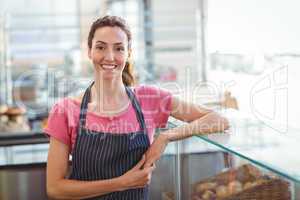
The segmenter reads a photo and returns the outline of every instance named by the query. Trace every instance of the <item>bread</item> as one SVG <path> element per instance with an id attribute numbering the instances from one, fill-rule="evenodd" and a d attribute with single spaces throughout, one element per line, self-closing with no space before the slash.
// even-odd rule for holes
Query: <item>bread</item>
<path id="1" fill-rule="evenodd" d="M 261 195 L 265 197 L 262 199 L 273 199 L 273 190 L 276 195 L 276 199 L 289 199 L 290 192 L 288 188 L 290 185 L 273 174 L 265 174 L 257 168 L 249 164 L 240 166 L 236 169 L 231 169 L 225 172 L 220 173 L 213 177 L 208 178 L 195 183 L 193 188 L 194 190 L 192 196 L 191 196 L 193 200 L 206 200 L 249 199 L 260 199 Z M 278 184 L 285 189 L 278 188 Z M 271 191 L 266 193 L 266 189 Z"/>
<path id="2" fill-rule="evenodd" d="M 194 195 L 192 196 L 192 200 L 202 200 L 202 198 L 198 197 L 200 196 Z"/>
<path id="3" fill-rule="evenodd" d="M 206 190 L 201 197 L 203 200 L 208 200 L 215 199 L 216 198 L 216 194 L 213 192 L 209 190 Z"/>
<path id="4" fill-rule="evenodd" d="M 246 165 L 248 170 L 248 173 L 253 177 L 256 179 L 262 176 L 262 172 L 257 168 L 253 166 L 249 165 Z"/>
<path id="5" fill-rule="evenodd" d="M 216 194 L 218 198 L 222 198 L 228 195 L 228 190 L 226 186 L 222 185 L 221 185 L 217 187 L 216 190 Z"/>
<path id="6" fill-rule="evenodd" d="M 4 124 L 8 122 L 9 120 L 8 116 L 6 115 L 1 115 L 0 118 L 0 123 Z"/>
<path id="7" fill-rule="evenodd" d="M 241 182 L 237 181 L 233 181 L 229 182 L 229 183 L 227 187 L 228 187 L 228 192 L 231 194 L 237 193 L 243 190 L 243 188 Z"/>
<path id="8" fill-rule="evenodd" d="M 3 114 L 7 112 L 8 108 L 6 105 L 0 105 L 0 114 Z"/>
<path id="9" fill-rule="evenodd" d="M 245 190 L 252 187 L 253 185 L 253 183 L 251 182 L 246 182 L 243 186 L 244 191 Z"/>
<path id="10" fill-rule="evenodd" d="M 208 183 L 203 183 L 196 185 L 195 191 L 198 193 L 200 193 L 206 190 L 212 190 L 216 188 L 217 187 L 217 183 L 213 182 L 206 182 Z"/>
<path id="11" fill-rule="evenodd" d="M 175 196 L 173 192 L 169 192 L 165 191 L 167 192 L 162 192 L 162 200 L 174 200 L 175 198 Z"/>
<path id="12" fill-rule="evenodd" d="M 25 114 L 26 110 L 24 108 L 18 107 L 9 107 L 5 113 L 5 114 L 10 115 L 20 115 Z"/>
<path id="13" fill-rule="evenodd" d="M 27 124 L 23 123 L 24 124 L 19 124 L 15 122 L 9 121 L 5 127 L 5 130 L 3 131 L 12 132 L 20 132 L 29 131 L 30 129 L 30 128 Z"/>
<path id="14" fill-rule="evenodd" d="M 10 121 L 14 122 L 18 124 L 22 124 L 25 123 L 25 120 L 23 115 L 13 115 L 10 117 Z"/>

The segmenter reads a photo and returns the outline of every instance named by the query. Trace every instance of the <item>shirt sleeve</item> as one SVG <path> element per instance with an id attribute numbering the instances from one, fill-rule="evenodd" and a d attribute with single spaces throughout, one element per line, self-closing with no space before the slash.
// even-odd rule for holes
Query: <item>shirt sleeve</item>
<path id="1" fill-rule="evenodd" d="M 151 114 L 156 128 L 161 128 L 166 127 L 167 122 L 171 112 L 172 96 L 171 92 L 167 90 L 158 87 L 152 86 L 141 86 L 138 93 L 139 93 L 139 97 L 141 98 L 143 103 L 146 108 L 144 108 L 146 112 Z"/>
<path id="2" fill-rule="evenodd" d="M 45 134 L 58 140 L 71 147 L 71 137 L 69 131 L 68 121 L 67 116 L 67 111 L 62 100 L 54 105 L 51 110 L 49 114 L 47 125 L 47 127 L 43 130 Z"/>

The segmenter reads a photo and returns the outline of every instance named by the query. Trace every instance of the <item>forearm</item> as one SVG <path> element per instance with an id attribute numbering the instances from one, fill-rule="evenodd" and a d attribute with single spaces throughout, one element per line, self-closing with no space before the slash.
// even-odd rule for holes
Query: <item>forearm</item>
<path id="1" fill-rule="evenodd" d="M 118 178 L 114 178 L 112 179 L 93 181 L 83 181 L 64 179 L 56 181 L 55 182 L 54 184 L 50 185 L 47 186 L 47 192 L 49 196 L 55 199 L 81 199 L 99 196 L 113 192 L 125 190 L 124 184 L 122 183 L 122 179 Z"/>
<path id="2" fill-rule="evenodd" d="M 165 135 L 169 141 L 174 141 L 183 139 L 196 135 L 203 135 L 211 133 L 224 131 L 224 130 L 228 128 L 228 120 L 215 112 L 210 112 L 204 116 L 189 123 L 166 131 L 161 134 Z"/>

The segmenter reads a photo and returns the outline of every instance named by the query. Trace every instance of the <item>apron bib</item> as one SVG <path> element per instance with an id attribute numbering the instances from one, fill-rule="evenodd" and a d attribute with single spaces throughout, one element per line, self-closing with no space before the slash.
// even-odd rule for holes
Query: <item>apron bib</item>
<path id="1" fill-rule="evenodd" d="M 88 103 L 90 100 L 90 92 L 93 84 L 91 84 L 86 90 L 81 103 L 78 133 L 72 155 L 72 165 L 70 179 L 86 181 L 103 180 L 121 176 L 122 175 L 134 167 L 141 159 L 144 153 L 146 152 L 150 145 L 144 118 L 141 108 L 133 92 L 129 87 L 125 87 L 127 95 L 128 95 L 135 111 L 140 127 L 140 131 L 129 133 L 110 133 L 98 132 L 91 130 L 85 129 Z M 95 200 L 148 200 L 148 185 L 144 188 L 132 189 L 119 192 L 120 191 L 114 192 L 97 197 L 89 198 Z"/>

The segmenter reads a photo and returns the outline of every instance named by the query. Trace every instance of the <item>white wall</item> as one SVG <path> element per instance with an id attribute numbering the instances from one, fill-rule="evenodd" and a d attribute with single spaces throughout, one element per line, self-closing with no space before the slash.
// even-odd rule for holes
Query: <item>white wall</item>
<path id="1" fill-rule="evenodd" d="M 195 81 L 200 78 L 199 71 L 201 70 L 197 68 L 196 49 L 196 10 L 198 7 L 198 0 L 189 0 L 188 2 L 180 0 L 166 0 L 162 1 L 158 0 L 153 0 L 153 8 L 154 34 L 155 58 L 155 62 L 159 68 L 161 65 L 174 67 L 178 73 L 178 82 L 183 83 L 187 81 Z M 167 52 L 168 47 L 171 50 Z"/>
<path id="2" fill-rule="evenodd" d="M 271 0 L 248 0 L 244 1 L 228 0 L 224 1 L 214 0 L 208 0 L 208 44 L 210 51 L 218 50 L 240 52 L 251 52 L 262 51 L 271 53 L 274 52 L 300 52 L 300 42 L 299 38 L 300 32 L 299 20 L 300 16 L 299 9 L 300 5 L 300 1 L 296 0 L 277 1 Z"/>

